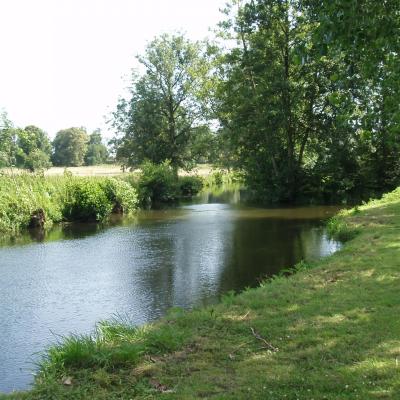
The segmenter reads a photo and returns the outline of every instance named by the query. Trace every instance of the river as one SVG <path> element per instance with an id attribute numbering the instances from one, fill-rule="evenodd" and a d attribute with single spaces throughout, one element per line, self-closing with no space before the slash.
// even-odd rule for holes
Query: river
<path id="1" fill-rule="evenodd" d="M 0 247 L 0 392 L 28 389 L 32 382 L 35 365 L 46 347 L 59 340 L 61 335 L 90 333 L 97 321 L 117 317 L 139 325 L 163 316 L 169 308 L 178 306 L 188 308 L 214 303 L 225 293 L 231 290 L 239 291 L 248 286 L 256 286 L 260 280 L 302 260 L 313 260 L 331 254 L 341 245 L 327 238 L 322 222 L 337 211 L 339 207 L 321 206 L 286 208 L 268 208 L 246 207 L 240 203 L 241 191 L 235 190 L 217 193 L 205 192 L 191 202 L 170 209 L 142 211 L 132 218 L 117 219 L 106 226 L 91 224 L 75 224 L 56 227 L 44 235 L 31 234 L 24 236 L 17 242 Z"/>

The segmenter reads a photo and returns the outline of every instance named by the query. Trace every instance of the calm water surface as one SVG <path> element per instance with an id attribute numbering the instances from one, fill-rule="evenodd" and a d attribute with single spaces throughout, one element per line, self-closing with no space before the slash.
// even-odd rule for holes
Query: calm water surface
<path id="1" fill-rule="evenodd" d="M 33 235 L 13 244 L 0 248 L 0 392 L 25 389 L 33 382 L 34 362 L 40 358 L 39 352 L 68 333 L 90 333 L 97 321 L 120 315 L 138 325 L 161 317 L 170 307 L 177 306 L 188 308 L 216 302 L 221 294 L 230 290 L 240 290 L 247 286 L 256 286 L 259 280 L 303 259 L 310 260 L 331 254 L 340 245 L 328 239 L 321 222 L 337 211 L 338 207 L 315 207 L 272 209 L 253 208 L 240 206 L 240 191 L 215 194 L 205 193 L 197 198 L 195 202 L 172 209 L 141 212 L 137 217 L 114 222 L 113 226 L 102 227 L 95 225 L 73 225 L 55 228 L 44 237 Z"/>

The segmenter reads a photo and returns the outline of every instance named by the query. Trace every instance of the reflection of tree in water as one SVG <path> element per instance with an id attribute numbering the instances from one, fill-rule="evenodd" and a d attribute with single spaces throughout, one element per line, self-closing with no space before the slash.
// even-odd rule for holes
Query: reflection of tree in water
<path id="1" fill-rule="evenodd" d="M 232 251 L 227 256 L 220 286 L 220 292 L 225 292 L 229 290 L 240 290 L 247 286 L 257 286 L 259 280 L 277 273 L 284 268 L 290 267 L 303 259 L 317 258 L 321 252 L 323 238 L 319 229 L 315 227 L 315 221 L 309 221 L 267 218 L 263 219 L 242 218 L 237 220 L 234 226 Z"/>
<path id="2" fill-rule="evenodd" d="M 155 316 L 161 315 L 172 306 L 188 307 L 213 302 L 223 293 L 230 290 L 240 290 L 247 286 L 257 286 L 259 280 L 276 273 L 283 268 L 289 267 L 303 259 L 311 259 L 324 254 L 324 247 L 327 242 L 315 220 L 296 220 L 273 218 L 253 218 L 239 217 L 230 209 L 222 205 L 205 205 L 198 207 L 184 219 L 139 227 L 131 244 L 132 248 L 126 252 L 127 260 L 132 266 L 131 278 L 132 292 L 132 303 L 137 302 L 139 296 L 144 309 L 152 310 Z"/>

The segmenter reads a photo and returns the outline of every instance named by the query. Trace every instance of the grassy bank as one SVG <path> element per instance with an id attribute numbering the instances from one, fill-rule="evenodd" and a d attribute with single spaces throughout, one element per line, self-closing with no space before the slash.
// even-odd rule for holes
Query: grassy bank
<path id="1" fill-rule="evenodd" d="M 100 323 L 93 337 L 74 337 L 66 339 L 47 353 L 32 391 L 4 397 L 12 399 L 128 399 L 132 398 L 193 399 L 395 399 L 400 398 L 400 302 L 399 298 L 400 276 L 400 188 L 383 199 L 346 212 L 336 218 L 331 228 L 335 234 L 352 231 L 351 238 L 340 252 L 315 264 L 311 269 L 304 263 L 297 273 L 288 278 L 280 277 L 270 280 L 257 289 L 248 290 L 238 296 L 226 295 L 220 305 L 189 312 L 174 310 L 162 321 L 138 329 L 117 323 Z"/>
<path id="2" fill-rule="evenodd" d="M 42 174 L 23 173 L 15 174 L 0 174 L 0 235 L 16 236 L 23 230 L 29 228 L 45 228 L 59 222 L 86 221 L 103 221 L 112 213 L 128 213 L 142 206 L 146 207 L 159 203 L 169 203 L 177 201 L 180 197 L 190 197 L 198 193 L 203 187 L 203 178 L 196 176 L 179 176 L 169 164 L 156 165 L 149 163 L 144 163 L 140 172 L 126 174 L 116 177 L 100 177 L 96 176 L 86 177 L 77 176 L 67 171 L 61 176 L 46 176 Z"/>
<path id="3" fill-rule="evenodd" d="M 75 177 L 70 174 L 58 177 L 47 177 L 36 174 L 26 173 L 14 176 L 6 175 L 0 175 L 0 234 L 16 235 L 22 230 L 28 228 L 45 228 L 55 223 L 63 221 L 102 221 L 115 210 L 127 212 L 133 211 L 138 206 L 138 198 L 137 191 L 131 185 L 119 179 L 109 178 L 91 178 Z"/>

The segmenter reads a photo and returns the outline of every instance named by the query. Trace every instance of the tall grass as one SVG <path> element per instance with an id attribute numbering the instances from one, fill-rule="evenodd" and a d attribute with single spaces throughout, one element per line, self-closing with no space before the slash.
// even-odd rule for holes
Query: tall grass
<path id="1" fill-rule="evenodd" d="M 111 371 L 120 368 L 135 366 L 144 354 L 162 354 L 173 351 L 181 347 L 186 340 L 184 331 L 176 332 L 174 328 L 168 325 L 148 325 L 140 328 L 115 320 L 98 322 L 93 335 L 73 335 L 62 338 L 58 344 L 49 348 L 40 364 L 40 374 L 42 378 L 71 372 L 81 368 L 104 369 Z"/>
<path id="2" fill-rule="evenodd" d="M 134 173 L 116 177 L 79 177 L 67 172 L 62 176 L 45 176 L 41 174 L 21 173 L 14 175 L 0 173 L 0 233 L 15 235 L 24 229 L 29 227 L 35 214 L 45 215 L 44 227 L 63 221 L 101 221 L 105 219 L 112 213 L 128 213 L 133 211 L 141 205 L 172 202 L 176 201 L 181 197 L 193 196 L 199 192 L 203 185 L 202 178 L 195 176 L 188 176 L 180 177 L 174 169 L 167 163 L 156 165 L 149 163 L 144 163 L 140 173 Z"/>
<path id="3" fill-rule="evenodd" d="M 65 174 L 64 176 L 48 177 L 38 174 L 30 174 L 26 173 L 14 176 L 6 175 L 0 175 L 0 232 L 11 234 L 16 234 L 23 229 L 29 227 L 33 215 L 40 210 L 44 212 L 45 218 L 45 226 L 62 221 L 88 220 L 99 221 L 107 217 L 116 206 L 125 213 L 131 211 L 138 207 L 138 198 L 136 190 L 127 183 L 115 178 L 91 178 L 75 177 L 70 174 Z"/>

